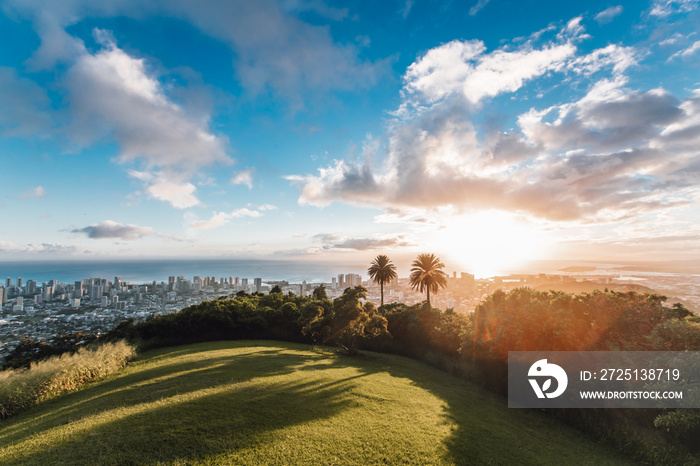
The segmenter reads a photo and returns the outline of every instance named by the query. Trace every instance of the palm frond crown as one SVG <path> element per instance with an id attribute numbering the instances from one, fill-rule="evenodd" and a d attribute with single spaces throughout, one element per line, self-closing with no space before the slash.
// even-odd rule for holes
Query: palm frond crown
<path id="1" fill-rule="evenodd" d="M 371 264 L 368 270 L 368 273 L 372 280 L 379 284 L 381 288 L 381 305 L 383 305 L 384 293 L 383 288 L 385 284 L 390 282 L 397 277 L 396 271 L 396 267 L 386 255 L 378 255 Z"/>
<path id="2" fill-rule="evenodd" d="M 436 293 L 439 289 L 447 287 L 447 275 L 442 269 L 446 266 L 433 254 L 419 254 L 417 258 L 412 264 L 411 273 L 409 277 L 410 286 L 414 289 L 418 289 L 419 292 L 426 292 L 428 304 L 430 304 L 430 292 Z"/>

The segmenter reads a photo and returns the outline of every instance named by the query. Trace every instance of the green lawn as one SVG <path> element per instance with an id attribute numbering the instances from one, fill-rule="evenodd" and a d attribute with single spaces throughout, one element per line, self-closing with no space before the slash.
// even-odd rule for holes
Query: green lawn
<path id="1" fill-rule="evenodd" d="M 151 351 L 119 373 L 70 394 L 54 399 L 0 424 L 0 463 L 5 464 L 351 464 L 621 464 L 625 459 L 612 450 L 598 446 L 575 431 L 535 411 L 508 409 L 505 400 L 420 362 L 385 354 L 365 353 L 353 358 L 331 351 L 313 351 L 307 346 L 276 342 L 240 341 L 210 343 Z"/>

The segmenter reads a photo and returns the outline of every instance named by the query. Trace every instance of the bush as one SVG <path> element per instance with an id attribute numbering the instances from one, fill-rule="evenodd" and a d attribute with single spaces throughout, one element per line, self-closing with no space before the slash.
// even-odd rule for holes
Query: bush
<path id="1" fill-rule="evenodd" d="M 135 354 L 135 348 L 122 341 L 114 343 L 106 343 L 94 348 L 82 348 L 72 354 L 67 353 L 34 363 L 27 369 L 6 370 L 0 373 L 0 419 L 4 419 L 16 414 L 44 401 L 73 390 L 89 382 L 96 380 L 112 373 L 123 367 Z"/>

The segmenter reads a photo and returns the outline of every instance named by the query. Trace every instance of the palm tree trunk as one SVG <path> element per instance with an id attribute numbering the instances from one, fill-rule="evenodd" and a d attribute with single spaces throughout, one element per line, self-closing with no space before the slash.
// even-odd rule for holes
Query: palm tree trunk
<path id="1" fill-rule="evenodd" d="M 428 286 L 427 291 L 427 299 L 428 307 L 431 308 L 430 303 L 430 289 Z"/>
<path id="2" fill-rule="evenodd" d="M 383 306 L 384 295 L 383 290 L 383 282 L 380 282 L 381 296 L 381 303 L 380 307 Z"/>

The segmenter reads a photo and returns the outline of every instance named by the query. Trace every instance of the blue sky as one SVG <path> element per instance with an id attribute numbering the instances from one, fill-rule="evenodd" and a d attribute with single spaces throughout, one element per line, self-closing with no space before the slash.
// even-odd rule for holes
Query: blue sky
<path id="1" fill-rule="evenodd" d="M 171 257 L 245 257 L 348 261 L 366 260 L 385 252 L 400 262 L 420 252 L 436 252 L 454 265 L 486 275 L 532 259 L 592 259 L 620 261 L 699 258 L 698 173 L 700 169 L 700 48 L 698 0 L 663 0 L 619 2 L 564 2 L 493 0 L 451 2 L 420 0 L 340 3 L 306 0 L 244 2 L 160 1 L 7 0 L 0 2 L 0 151 L 4 177 L 0 190 L 0 258 L 33 260 Z"/>

